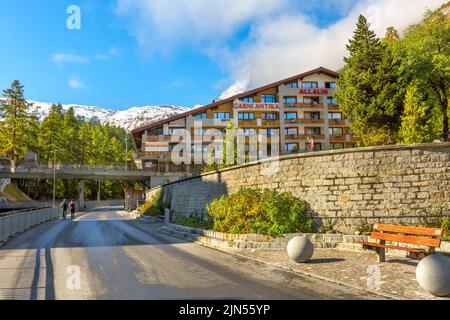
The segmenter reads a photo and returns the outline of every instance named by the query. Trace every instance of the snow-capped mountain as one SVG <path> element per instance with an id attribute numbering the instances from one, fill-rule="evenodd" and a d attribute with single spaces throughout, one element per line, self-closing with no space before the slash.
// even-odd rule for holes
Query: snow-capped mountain
<path id="1" fill-rule="evenodd" d="M 76 115 L 80 116 L 88 121 L 94 117 L 98 118 L 102 125 L 106 123 L 123 128 L 128 131 L 132 130 L 141 126 L 167 118 L 189 110 L 189 109 L 185 107 L 172 105 L 135 107 L 122 111 L 118 111 L 110 109 L 93 106 L 89 106 L 69 104 L 67 105 L 62 105 L 64 111 L 67 111 L 71 107 L 73 107 Z M 33 111 L 36 111 L 40 120 L 44 119 L 48 114 L 51 108 L 52 103 L 47 103 L 32 101 L 28 101 L 33 104 Z"/>

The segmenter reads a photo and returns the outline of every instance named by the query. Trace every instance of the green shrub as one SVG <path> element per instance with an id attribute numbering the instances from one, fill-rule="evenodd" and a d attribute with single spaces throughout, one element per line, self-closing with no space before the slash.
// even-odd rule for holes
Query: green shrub
<path id="1" fill-rule="evenodd" d="M 450 241 L 450 216 L 447 216 L 443 221 L 441 227 L 442 228 L 444 229 L 444 234 L 442 238 L 442 240 L 446 241 Z"/>
<path id="2" fill-rule="evenodd" d="M 215 231 L 238 234 L 247 233 L 252 233 L 269 235 L 274 236 L 286 233 L 303 232 L 312 232 L 313 220 L 308 208 L 307 203 L 295 197 L 289 193 L 283 193 L 279 194 L 274 191 L 266 190 L 262 191 L 248 188 L 244 188 L 236 193 L 214 200 L 207 208 L 208 216 Z"/>
<path id="3" fill-rule="evenodd" d="M 152 198 L 147 201 L 138 209 L 141 214 L 151 216 L 157 216 L 164 215 L 164 209 L 169 207 L 169 205 L 163 202 L 163 194 L 161 191 L 157 191 Z"/>
<path id="4" fill-rule="evenodd" d="M 193 228 L 196 228 L 207 229 L 211 228 L 211 224 L 207 221 L 204 220 L 201 215 L 194 213 L 192 215 L 186 216 L 177 217 L 172 223 L 176 224 Z"/>

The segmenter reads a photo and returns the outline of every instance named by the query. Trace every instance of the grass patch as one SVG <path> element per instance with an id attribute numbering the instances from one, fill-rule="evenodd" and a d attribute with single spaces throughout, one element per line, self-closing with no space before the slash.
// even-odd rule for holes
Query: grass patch
<path id="1" fill-rule="evenodd" d="M 3 191 L 3 192 L 8 198 L 12 198 L 16 200 L 17 201 L 28 201 L 32 200 L 25 194 L 14 184 L 8 184 Z"/>
<path id="2" fill-rule="evenodd" d="M 200 215 L 194 214 L 192 214 L 188 216 L 183 216 L 175 218 L 174 222 L 172 223 L 192 228 L 209 229 L 211 228 L 211 223 L 202 219 Z"/>

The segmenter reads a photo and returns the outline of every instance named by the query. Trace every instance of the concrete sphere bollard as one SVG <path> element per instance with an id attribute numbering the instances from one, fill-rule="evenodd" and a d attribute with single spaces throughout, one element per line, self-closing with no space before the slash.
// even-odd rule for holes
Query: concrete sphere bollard
<path id="1" fill-rule="evenodd" d="M 289 241 L 287 247 L 287 252 L 289 257 L 295 261 L 300 263 L 308 261 L 312 257 L 314 250 L 314 246 L 312 242 L 308 239 L 300 236 L 296 236 Z"/>
<path id="2" fill-rule="evenodd" d="M 450 257 L 443 254 L 438 253 L 434 253 L 422 259 L 419 263 L 416 269 L 416 278 L 420 286 L 425 290 L 433 295 L 441 297 L 450 295 Z"/>

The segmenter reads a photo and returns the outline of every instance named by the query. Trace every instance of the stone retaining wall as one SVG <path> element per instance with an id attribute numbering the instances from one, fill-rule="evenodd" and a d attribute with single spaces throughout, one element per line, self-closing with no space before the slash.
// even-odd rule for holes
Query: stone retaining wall
<path id="1" fill-rule="evenodd" d="M 376 252 L 364 250 L 361 245 L 355 244 L 353 242 L 370 242 L 375 241 L 367 235 L 326 234 L 304 234 L 300 233 L 283 235 L 279 237 L 271 237 L 254 234 L 230 234 L 208 230 L 192 228 L 174 224 L 170 224 L 159 229 L 164 233 L 181 238 L 222 249 L 237 250 L 248 249 L 252 249 L 256 250 L 261 249 L 267 249 L 282 250 L 286 249 L 288 241 L 296 236 L 303 236 L 311 240 L 316 248 L 324 248 L 348 251 L 356 251 Z M 440 248 L 435 249 L 439 252 L 450 253 L 450 242 L 442 241 Z M 406 256 L 408 252 L 397 250 L 386 249 L 387 255 L 398 256 Z M 410 245 L 402 244 L 402 246 L 411 247 L 418 247 Z"/>
<path id="2" fill-rule="evenodd" d="M 328 151 L 282 156 L 278 161 L 268 160 L 260 161 L 167 184 L 149 191 L 147 197 L 152 197 L 158 190 L 163 190 L 165 200 L 169 202 L 175 216 L 186 215 L 196 212 L 205 212 L 205 206 L 215 198 L 238 191 L 242 187 L 263 188 L 275 189 L 281 192 L 288 191 L 308 202 L 319 221 L 332 225 L 335 230 L 342 232 L 353 233 L 357 227 L 377 222 L 383 222 L 410 225 L 423 225 L 432 224 L 433 220 L 450 214 L 450 142 L 449 143 L 427 144 L 364 148 Z"/>

